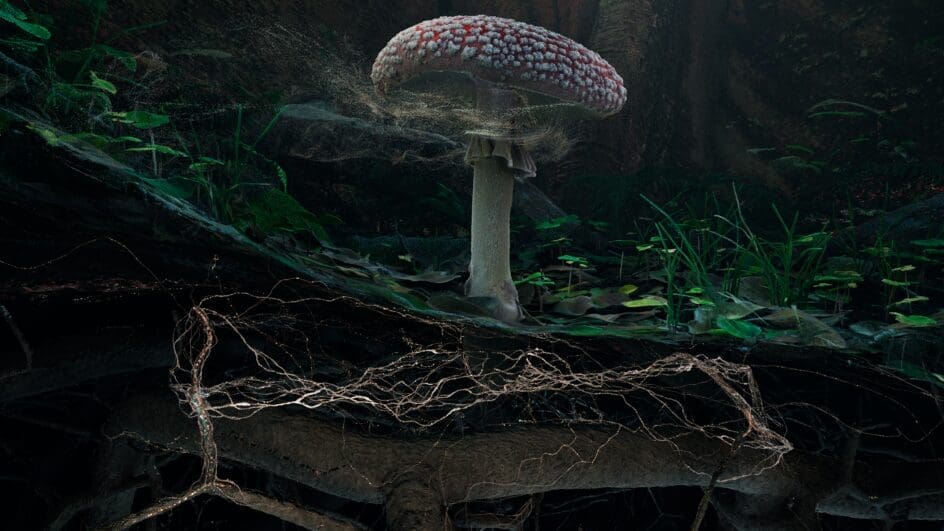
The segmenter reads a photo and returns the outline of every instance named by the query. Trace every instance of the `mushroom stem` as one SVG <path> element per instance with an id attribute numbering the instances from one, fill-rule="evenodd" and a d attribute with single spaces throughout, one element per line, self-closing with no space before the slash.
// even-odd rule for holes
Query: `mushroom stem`
<path id="1" fill-rule="evenodd" d="M 510 215 L 516 177 L 530 177 L 534 175 L 534 162 L 527 150 L 515 142 L 514 137 L 472 135 L 465 160 L 474 168 L 473 178 L 470 276 L 465 285 L 466 296 L 489 298 L 487 308 L 493 317 L 508 322 L 515 322 L 521 320 L 522 312 L 518 302 L 518 293 L 511 276 L 510 259 Z M 487 120 L 495 120 L 506 125 L 518 98 L 514 92 L 481 80 L 475 80 L 476 94 L 476 108 Z"/>
<path id="2" fill-rule="evenodd" d="M 470 276 L 464 288 L 468 297 L 489 297 L 497 300 L 497 306 L 491 310 L 495 318 L 510 322 L 518 321 L 521 317 L 517 290 L 511 277 L 510 260 L 510 216 L 515 180 L 514 171 L 505 159 L 498 157 L 481 157 L 472 162 L 474 168 L 472 202 Z"/>

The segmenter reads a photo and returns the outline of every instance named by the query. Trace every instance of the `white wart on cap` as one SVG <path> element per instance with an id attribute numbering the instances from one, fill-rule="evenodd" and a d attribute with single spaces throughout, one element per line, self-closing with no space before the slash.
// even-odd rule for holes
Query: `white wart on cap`
<path id="1" fill-rule="evenodd" d="M 432 72 L 464 72 L 476 78 L 548 96 L 599 115 L 608 115 L 618 112 L 626 102 L 627 94 L 623 81 L 612 66 L 599 55 L 573 40 L 546 29 L 509 19 L 484 15 L 443 17 L 422 22 L 397 34 L 379 53 L 373 66 L 371 78 L 378 91 L 385 94 L 402 83 Z"/>

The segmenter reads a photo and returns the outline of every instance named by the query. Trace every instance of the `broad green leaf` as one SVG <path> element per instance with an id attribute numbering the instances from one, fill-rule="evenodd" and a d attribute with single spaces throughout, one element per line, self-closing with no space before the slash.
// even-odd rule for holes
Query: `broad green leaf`
<path id="1" fill-rule="evenodd" d="M 689 297 L 690 302 L 696 305 L 701 306 L 715 306 L 715 303 L 709 299 L 705 298 L 697 297 Z"/>
<path id="2" fill-rule="evenodd" d="M 170 120 L 169 116 L 161 114 L 152 113 L 145 111 L 136 110 L 127 112 L 114 112 L 109 114 L 114 121 L 125 124 L 141 129 L 149 129 L 159 127 L 168 124 Z"/>
<path id="3" fill-rule="evenodd" d="M 640 288 L 633 284 L 628 284 L 621 286 L 618 290 L 618 292 L 623 295 L 629 295 L 636 292 Z"/>
<path id="4" fill-rule="evenodd" d="M 547 277 L 543 272 L 534 272 L 514 282 L 516 285 L 525 284 L 529 284 L 537 286 L 549 287 L 554 285 L 554 282 Z"/>
<path id="5" fill-rule="evenodd" d="M 731 336 L 743 339 L 752 339 L 762 334 L 763 330 L 758 326 L 746 321 L 729 319 L 724 317 L 717 317 L 716 324 L 718 329 Z"/>
<path id="6" fill-rule="evenodd" d="M 922 327 L 930 327 L 937 326 L 938 322 L 934 319 L 930 317 L 922 315 L 907 315 L 896 312 L 890 312 L 895 318 L 898 323 L 907 327 L 913 327 L 917 328 Z"/>
<path id="7" fill-rule="evenodd" d="M 117 89 L 114 84 L 113 84 L 107 80 L 100 78 L 94 71 L 90 71 L 91 82 L 92 86 L 104 91 L 108 93 L 113 95 L 117 94 Z"/>
<path id="8" fill-rule="evenodd" d="M 38 125 L 28 124 L 26 127 L 41 137 L 51 146 L 58 146 L 61 142 L 61 138 L 52 130 Z"/>
<path id="9" fill-rule="evenodd" d="M 641 308 L 664 307 L 668 307 L 668 300 L 662 297 L 654 295 L 649 295 L 639 299 L 623 302 L 622 305 L 629 308 Z"/>
<path id="10" fill-rule="evenodd" d="M 221 166 L 225 164 L 223 161 L 210 157 L 205 156 L 201 156 L 198 161 L 191 164 L 187 167 L 190 171 L 201 172 L 205 171 L 210 168 L 214 166 Z"/>
<path id="11" fill-rule="evenodd" d="M 842 283 L 857 282 L 861 282 L 863 278 L 860 273 L 853 271 L 836 271 L 821 275 L 817 275 L 814 277 L 814 281 L 819 282 L 838 282 Z"/>
<path id="12" fill-rule="evenodd" d="M 26 14 L 13 6 L 7 2 L 3 2 L 0 6 L 0 20 L 8 21 L 27 33 L 42 40 L 49 40 L 51 36 L 50 30 L 41 25 L 29 22 L 28 23 Z"/>
<path id="13" fill-rule="evenodd" d="M 574 265 L 585 268 L 589 265 L 588 261 L 584 258 L 571 255 L 562 255 L 558 257 L 558 260 L 565 262 L 568 265 Z"/>

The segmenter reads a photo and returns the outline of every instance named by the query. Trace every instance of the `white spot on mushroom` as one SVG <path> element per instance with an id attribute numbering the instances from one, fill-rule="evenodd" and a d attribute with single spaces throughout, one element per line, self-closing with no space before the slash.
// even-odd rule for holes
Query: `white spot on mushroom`
<path id="1" fill-rule="evenodd" d="M 603 113 L 618 110 L 626 101 L 627 92 L 622 79 L 600 55 L 565 37 L 545 29 L 517 21 L 484 15 L 471 16 L 443 17 L 420 23 L 397 34 L 378 55 L 371 73 L 372 81 L 385 92 L 403 80 L 420 75 L 427 70 L 451 70 L 457 66 L 450 57 L 462 56 L 463 60 L 478 59 L 464 69 L 474 76 L 480 74 L 489 79 L 521 80 L 533 85 L 534 90 L 546 89 L 558 98 L 584 104 Z M 483 69 L 496 70 L 487 74 Z M 406 61 L 409 65 L 398 69 Z"/>

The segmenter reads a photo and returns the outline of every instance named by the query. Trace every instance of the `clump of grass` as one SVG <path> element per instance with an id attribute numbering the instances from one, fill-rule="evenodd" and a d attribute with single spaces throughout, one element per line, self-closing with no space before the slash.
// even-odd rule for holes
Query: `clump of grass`
<path id="1" fill-rule="evenodd" d="M 822 270 L 826 247 L 830 239 L 830 234 L 824 230 L 803 234 L 797 232 L 799 214 L 795 213 L 788 224 L 775 204 L 770 205 L 782 231 L 780 240 L 772 240 L 761 237 L 752 230 L 744 217 L 739 198 L 734 190 L 737 219 L 729 219 L 719 215 L 715 216 L 731 228 L 736 236 L 721 235 L 723 239 L 733 246 L 734 266 L 731 270 L 742 275 L 760 275 L 768 292 L 768 300 L 776 306 L 788 306 L 805 302 L 810 294 L 818 273 Z M 736 275 L 733 285 L 736 291 L 738 279 Z"/>

